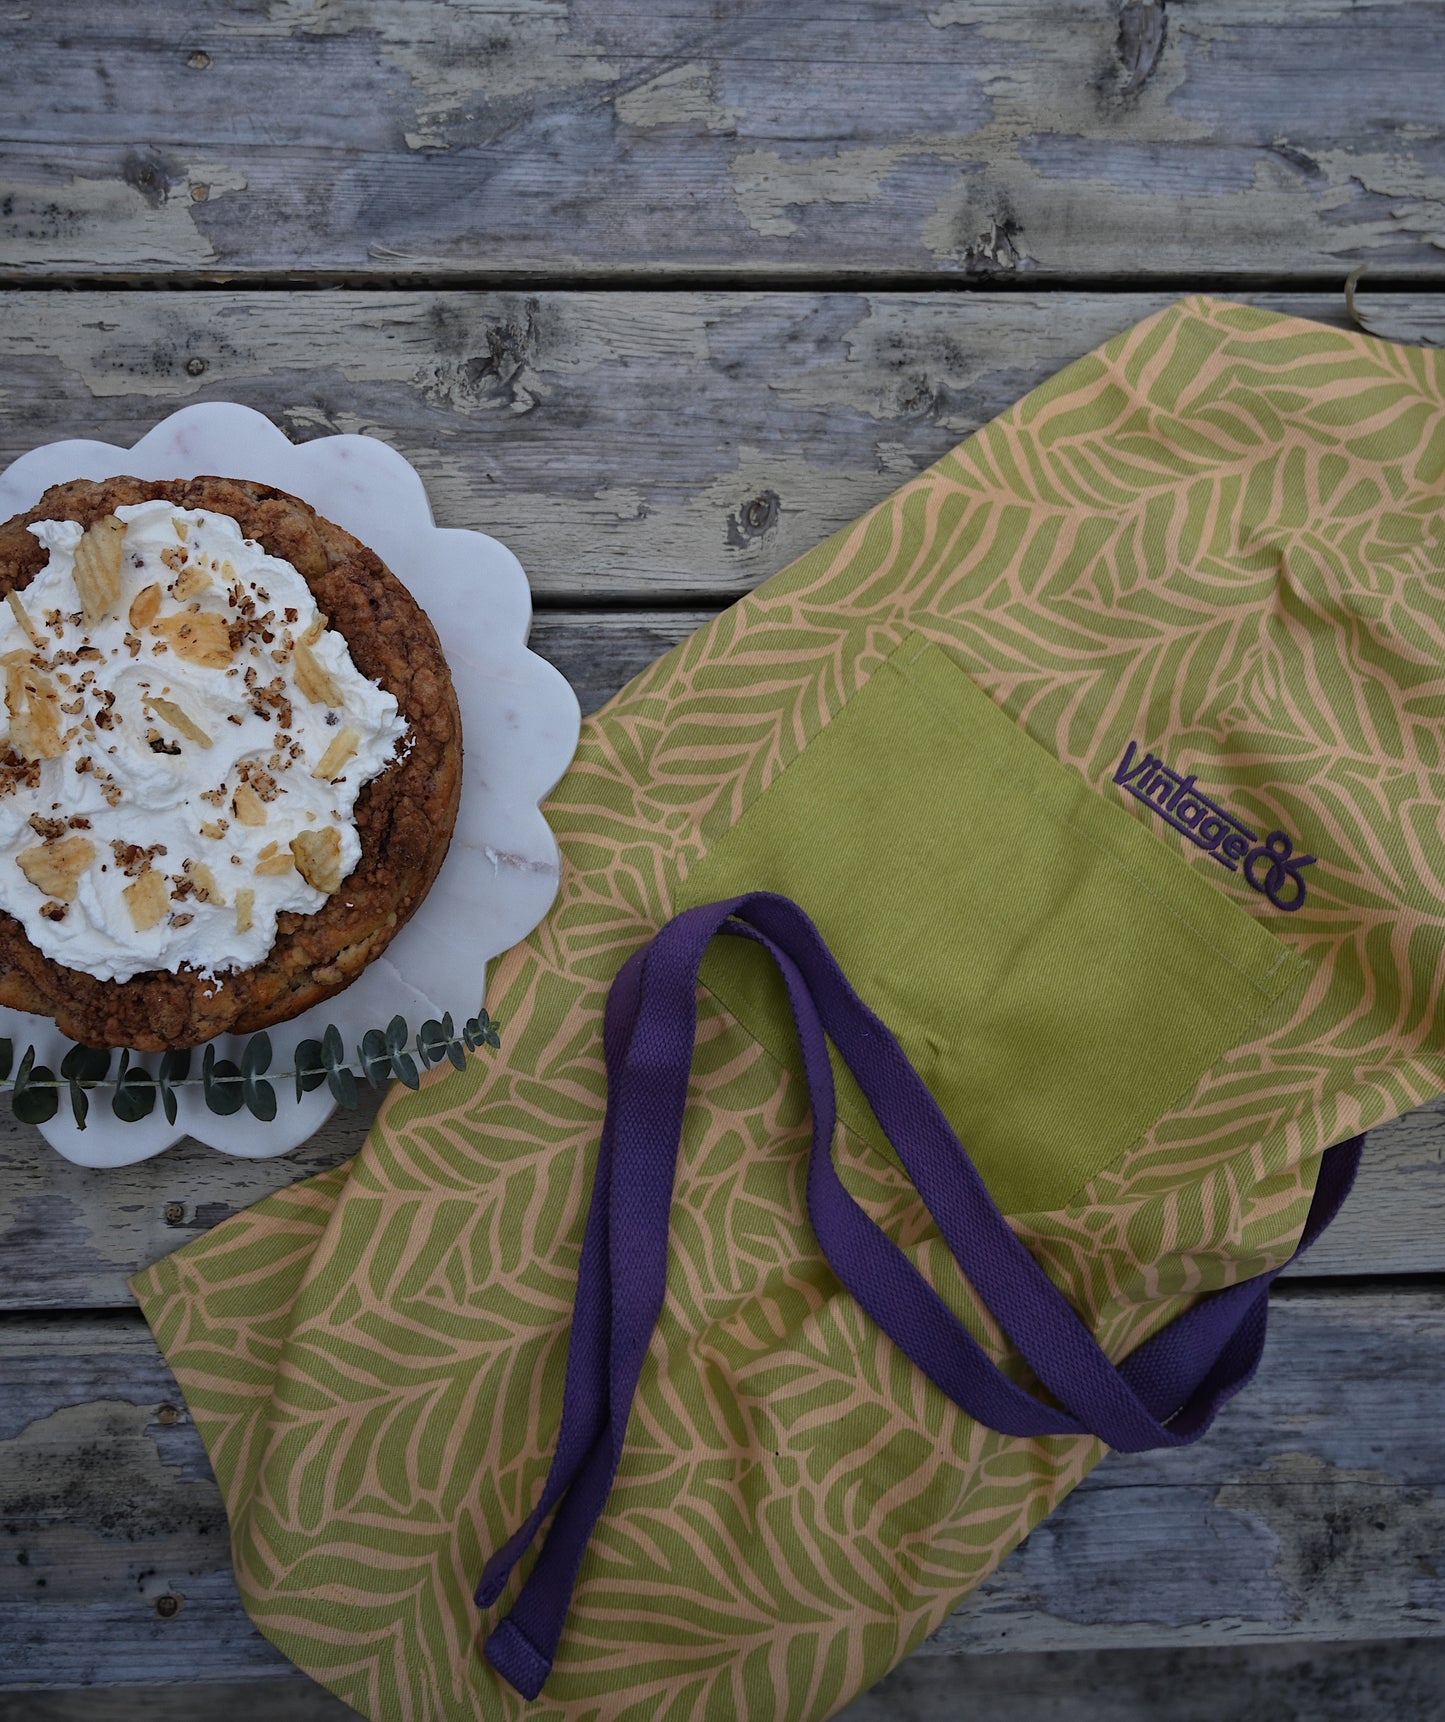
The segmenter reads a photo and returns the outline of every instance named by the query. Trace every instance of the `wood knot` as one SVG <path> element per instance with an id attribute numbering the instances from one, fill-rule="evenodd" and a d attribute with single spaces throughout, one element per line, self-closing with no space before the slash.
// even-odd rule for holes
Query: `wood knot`
<path id="1" fill-rule="evenodd" d="M 743 504 L 727 521 L 726 542 L 731 547 L 740 548 L 765 535 L 777 522 L 780 512 L 780 497 L 776 491 L 767 490 Z"/>
<path id="2" fill-rule="evenodd" d="M 1167 26 L 1164 0 L 1124 0 L 1119 9 L 1117 52 L 1123 78 L 1118 92 L 1126 97 L 1142 88 L 1155 69 L 1166 42 Z"/>

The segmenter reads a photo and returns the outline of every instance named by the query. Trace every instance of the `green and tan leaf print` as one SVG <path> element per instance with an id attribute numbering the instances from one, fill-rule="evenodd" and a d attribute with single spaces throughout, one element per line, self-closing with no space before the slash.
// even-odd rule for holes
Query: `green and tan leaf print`
<path id="1" fill-rule="evenodd" d="M 391 1722 L 468 1722 L 529 1714 L 555 1722 L 818 1722 L 916 1646 L 1102 1455 L 1096 1442 L 1010 1439 L 977 1426 L 914 1372 L 841 1290 L 811 1238 L 802 1193 L 807 1121 L 796 1075 L 714 996 L 702 994 L 697 1058 L 673 1207 L 667 1303 L 639 1387 L 618 1482 L 586 1558 L 553 1678 L 531 1707 L 490 1673 L 471 1593 L 484 1557 L 521 1522 L 542 1486 L 555 1436 L 580 1241 L 606 1093 L 599 1028 L 607 986 L 623 960 L 669 917 L 695 870 L 911 633 L 941 649 L 1044 749 L 1308 965 L 1310 973 L 1063 1204 L 1010 1219 L 1117 1357 L 1199 1293 L 1285 1260 L 1302 1225 L 1322 1149 L 1441 1090 L 1445 962 L 1445 357 L 1212 299 L 1182 300 L 1087 356 L 652 666 L 585 725 L 578 757 L 547 807 L 565 856 L 561 895 L 545 923 L 498 965 L 487 1003 L 508 1026 L 500 1054 L 392 1093 L 356 1162 L 262 1202 L 139 1276 L 134 1285 L 204 1436 L 230 1511 L 238 1582 L 249 1612 L 282 1651 L 364 1713 Z M 1280 830 L 1314 860 L 1304 905 L 1286 914 L 1112 781 L 1130 741 L 1185 773 L 1259 834 Z M 845 1178 L 1007 1368 L 1018 1369 L 892 1160 L 844 1125 L 835 1147 Z"/>

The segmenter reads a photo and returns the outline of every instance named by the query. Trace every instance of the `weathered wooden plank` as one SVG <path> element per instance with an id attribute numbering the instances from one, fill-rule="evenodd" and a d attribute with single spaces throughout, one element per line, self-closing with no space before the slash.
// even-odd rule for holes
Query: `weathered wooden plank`
<path id="1" fill-rule="evenodd" d="M 393 443 L 423 474 L 440 523 L 491 531 L 519 554 L 540 604 L 722 604 L 772 573 L 874 503 L 1050 374 L 1167 301 L 1163 294 L 329 293 L 11 292 L 0 297 L 0 464 L 42 441 L 83 435 L 127 446 L 166 413 L 195 400 L 236 399 L 260 409 L 297 440 L 344 430 L 376 434 Z M 1415 334 L 1445 323 L 1445 295 L 1362 295 L 1361 306 L 1380 327 Z M 1254 295 L 1283 311 L 1344 322 L 1341 294 Z"/>
<path id="2" fill-rule="evenodd" d="M 1417 1639 L 1364 1644 L 1260 1645 L 1206 1649 L 1021 1653 L 992 1657 L 982 1670 L 965 1658 L 914 1656 L 839 1713 L 839 1722 L 1016 1722 L 1196 1722 L 1239 1722 L 1268 1715 L 1303 1722 L 1424 1722 L 1438 1715 L 1445 1686 L 1445 1640 Z M 270 1722 L 349 1722 L 360 1714 L 299 1673 L 290 1677 L 174 1686 L 117 1687 L 0 1693 L 0 1722 L 197 1722 L 251 1722 L 260 1713 Z"/>
<path id="3" fill-rule="evenodd" d="M 1438 274 L 1445 164 L 1437 85 L 1445 21 L 1429 0 L 1360 5 L 1348 0 L 1200 0 L 1167 11 L 1162 0 L 1091 6 L 1075 0 L 945 0 L 904 8 L 883 0 L 834 0 L 828 7 L 641 0 L 369 0 L 193 0 L 182 15 L 162 0 L 62 0 L 2 14 L 7 48 L 1 68 L 0 262 L 13 272 L 341 272 L 519 281 L 695 271 L 742 280 L 797 274 L 1048 278 L 1179 276 L 1340 279 L 1355 262 Z"/>
<path id="4" fill-rule="evenodd" d="M 0 1135 L 0 1309 L 95 1309 L 131 1305 L 127 1277 L 267 1194 L 348 1159 L 362 1143 L 378 1100 L 367 1094 L 355 1112 L 338 1111 L 309 1143 L 275 1160 L 236 1159 L 188 1139 L 154 1159 L 129 1167 L 98 1172 L 75 1166 L 57 1155 L 34 1128 L 16 1123 L 5 1105 Z"/>
<path id="5" fill-rule="evenodd" d="M 1371 1644 L 1255 1645 L 1223 1648 L 1035 1653 L 992 1657 L 983 1668 L 966 1659 L 914 1656 L 839 1714 L 843 1722 L 1023 1722 L 1243 1722 L 1269 1717 L 1296 1722 L 1421 1722 L 1440 1715 L 1445 1684 L 1445 1644 L 1438 1640 L 1395 1640 Z M 277 1722 L 341 1722 L 348 1712 L 319 1708 L 281 1716 Z M 85 1722 L 85 1714 L 40 1716 L 33 1722 Z M 232 1722 L 232 1718 L 207 1706 L 208 1722 Z M 145 1722 L 169 1722 L 163 1714 Z M 132 1722 L 124 1712 L 114 1722 Z"/>
<path id="6" fill-rule="evenodd" d="M 1445 1294 L 1310 1293 L 1297 1288 L 1277 1297 L 1267 1356 L 1256 1386 L 1227 1409 L 1208 1440 L 1185 1452 L 1110 1458 L 943 1627 L 926 1648 L 931 1653 L 1445 1636 L 1445 1587 L 1437 1561 L 1445 1526 L 1445 1381 L 1438 1365 L 1445 1339 Z M 245 1621 L 232 1591 L 222 1509 L 196 1434 L 140 1320 L 112 1318 L 9 1318 L 0 1328 L 0 1371 L 9 1386 L 0 1406 L 0 1638 L 7 1648 L 0 1683 L 12 1686 L 231 1679 L 277 1674 L 286 1666 Z"/>

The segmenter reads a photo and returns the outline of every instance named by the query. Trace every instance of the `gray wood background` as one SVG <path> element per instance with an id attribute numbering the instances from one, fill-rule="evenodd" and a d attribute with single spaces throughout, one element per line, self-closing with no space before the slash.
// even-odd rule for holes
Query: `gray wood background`
<path id="1" fill-rule="evenodd" d="M 1445 344 L 1445 6 L 1344 0 L 1016 0 L 773 0 L 511 0 L 0 0 L 0 463 L 57 436 L 127 442 L 187 401 L 241 399 L 301 440 L 344 430 L 385 437 L 420 469 L 441 523 L 493 532 L 522 558 L 538 604 L 533 640 L 594 708 L 643 664 L 1075 357 L 1182 291 L 1211 290 L 1346 324 L 1345 275 L 1364 266 L 1356 315 L 1385 337 Z M 1155 1717 L 1439 1718 L 1445 1699 L 1445 1110 L 1436 1104 L 1371 1134 L 1359 1190 L 1336 1229 L 1280 1284 L 1262 1375 L 1199 1449 L 1107 1461 L 913 1659 L 851 1709 L 852 1722 Z M 288 1670 L 236 1603 L 219 1495 L 176 1390 L 124 1288 L 127 1274 L 266 1193 L 354 1153 L 368 1122 L 363 1110 L 276 1162 L 231 1161 L 191 1143 L 122 1173 L 85 1173 L 8 1119 L 0 1127 L 0 1719 L 240 1718 L 260 1704 L 283 1722 L 350 1714 Z"/>

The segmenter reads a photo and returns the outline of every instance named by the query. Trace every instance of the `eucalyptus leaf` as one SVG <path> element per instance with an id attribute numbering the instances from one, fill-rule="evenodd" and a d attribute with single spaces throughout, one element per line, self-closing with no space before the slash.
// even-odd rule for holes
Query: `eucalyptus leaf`
<path id="1" fill-rule="evenodd" d="M 64 1056 L 60 1068 L 60 1075 L 67 1081 L 90 1087 L 103 1080 L 109 1072 L 112 1054 L 107 1050 L 72 1045 Z"/>
<path id="2" fill-rule="evenodd" d="M 429 1067 L 440 1061 L 446 1054 L 446 1039 L 441 1023 L 434 1019 L 429 1019 L 419 1029 L 416 1038 L 416 1048 L 423 1064 Z"/>
<path id="3" fill-rule="evenodd" d="M 229 1116 L 240 1110 L 244 1103 L 244 1081 L 240 1069 L 233 1061 L 214 1058 L 208 1046 L 202 1080 L 203 1098 L 208 1109 L 219 1116 Z"/>
<path id="4" fill-rule="evenodd" d="M 156 1099 L 157 1086 L 150 1074 L 141 1067 L 122 1070 L 112 1100 L 112 1112 L 124 1122 L 138 1122 L 153 1111 Z"/>
<path id="5" fill-rule="evenodd" d="M 455 1028 L 452 1013 L 446 1012 L 441 1021 L 441 1029 L 444 1040 L 443 1052 L 457 1070 L 464 1070 L 466 1066 L 466 1054 Z"/>
<path id="6" fill-rule="evenodd" d="M 270 1067 L 272 1056 L 272 1049 L 268 1034 L 263 1029 L 249 1037 L 242 1054 L 241 1067 L 243 1074 L 249 1077 L 263 1075 Z"/>
<path id="7" fill-rule="evenodd" d="M 355 1076 L 348 1066 L 342 1064 L 329 1066 L 326 1073 L 326 1079 L 333 1095 L 340 1104 L 348 1108 L 353 1108 L 357 1105 L 359 1096 Z"/>
<path id="8" fill-rule="evenodd" d="M 260 1030 L 243 1045 L 240 1064 L 218 1058 L 214 1043 L 204 1047 L 200 1078 L 191 1077 L 193 1048 L 165 1051 L 154 1076 L 122 1049 L 115 1075 L 111 1078 L 112 1052 L 72 1043 L 61 1060 L 60 1076 L 35 1063 L 35 1047 L 27 1047 L 9 1084 L 15 1116 L 25 1122 L 43 1122 L 57 1114 L 62 1089 L 67 1093 L 78 1128 L 84 1130 L 90 1107 L 89 1091 L 101 1084 L 112 1088 L 112 1112 L 123 1122 L 136 1122 L 154 1112 L 157 1096 L 169 1123 L 178 1121 L 177 1087 L 195 1084 L 210 1112 L 227 1117 L 245 1107 L 265 1122 L 277 1117 L 278 1103 L 274 1084 L 262 1079 L 271 1066 L 274 1051 L 268 1034 Z M 415 1037 L 416 1058 L 407 1049 L 409 1026 L 400 1013 L 383 1029 L 366 1030 L 357 1048 L 360 1074 L 376 1088 L 392 1077 L 414 1091 L 420 1084 L 418 1064 L 430 1068 L 447 1058 L 458 1070 L 466 1068 L 466 1053 L 481 1044 L 500 1046 L 497 1025 L 484 1008 L 458 1031 L 451 1014 L 424 1022 Z M 357 1071 L 348 1065 L 340 1029 L 331 1023 L 320 1040 L 306 1039 L 296 1047 L 294 1076 L 298 1100 L 325 1083 L 338 1103 L 354 1108 L 359 1098 Z M 6 1082 L 15 1055 L 12 1042 L 0 1038 L 0 1085 Z"/>
<path id="9" fill-rule="evenodd" d="M 276 1092 L 271 1083 L 243 1069 L 243 1095 L 244 1103 L 254 1117 L 268 1123 L 276 1117 L 278 1108 Z"/>
<path id="10" fill-rule="evenodd" d="M 303 1095 L 320 1086 L 326 1079 L 326 1069 L 322 1054 L 322 1043 L 314 1039 L 306 1039 L 299 1043 L 294 1054 L 296 1090 L 296 1097 L 299 1102 Z"/>
<path id="11" fill-rule="evenodd" d="M 381 1030 L 371 1029 L 366 1032 L 358 1048 L 358 1057 L 362 1074 L 373 1088 L 382 1088 L 391 1074 L 391 1056 L 388 1050 L 386 1036 Z"/>
<path id="12" fill-rule="evenodd" d="M 54 1072 L 44 1066 L 33 1066 L 26 1071 L 26 1082 L 22 1085 L 18 1083 L 12 1094 L 12 1107 L 15 1117 L 23 1123 L 40 1124 L 48 1121 L 55 1116 L 59 1106 L 59 1091 Z M 33 1061 L 33 1048 L 27 1051 L 27 1061 Z"/>
<path id="13" fill-rule="evenodd" d="M 162 1057 L 158 1069 L 158 1078 L 162 1083 L 183 1082 L 189 1077 L 192 1058 L 192 1050 L 188 1048 L 166 1050 Z"/>

